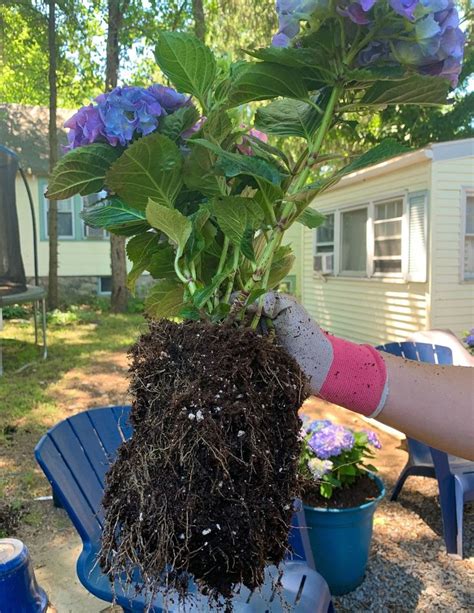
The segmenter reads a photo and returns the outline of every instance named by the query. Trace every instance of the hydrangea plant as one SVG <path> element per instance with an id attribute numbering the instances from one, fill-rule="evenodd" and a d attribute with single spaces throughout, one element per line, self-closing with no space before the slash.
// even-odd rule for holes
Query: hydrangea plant
<path id="1" fill-rule="evenodd" d="M 463 342 L 464 342 L 469 352 L 474 355 L 474 329 L 473 327 L 470 331 L 466 332 L 463 338 Z"/>
<path id="2" fill-rule="evenodd" d="M 231 317 L 240 322 L 247 307 L 280 283 L 292 267 L 294 258 L 290 246 L 281 246 L 284 233 L 295 221 L 314 229 L 325 219 L 308 205 L 344 175 L 403 152 L 407 149 L 390 139 L 355 159 L 348 159 L 329 176 L 318 178 L 318 168 L 328 160 L 328 151 L 323 152 L 327 134 L 358 113 L 368 115 L 388 105 L 435 105 L 445 103 L 449 86 L 456 83 L 462 60 L 464 37 L 453 0 L 278 0 L 279 28 L 270 47 L 248 51 L 249 61 L 233 63 L 227 71 L 219 68 L 212 51 L 190 33 L 161 33 L 156 46 L 156 60 L 162 72 L 177 89 L 157 84 L 147 88 L 123 87 L 97 97 L 91 105 L 81 108 L 65 125 L 70 128 L 68 151 L 54 170 L 46 193 L 49 198 L 60 199 L 107 190 L 107 198 L 83 212 L 85 223 L 129 237 L 127 251 L 133 266 L 129 276 L 130 289 L 145 270 L 157 281 L 147 297 L 146 309 L 151 316 L 218 321 Z M 304 151 L 295 161 L 266 139 L 273 136 L 298 138 L 304 142 Z M 232 109 L 259 100 L 252 126 L 242 127 Z M 258 325 L 258 309 L 251 325 Z"/>
<path id="3" fill-rule="evenodd" d="M 369 430 L 354 431 L 342 425 L 335 424 L 328 420 L 315 420 L 303 426 L 301 435 L 303 440 L 303 449 L 300 460 L 300 470 L 301 474 L 319 484 L 321 496 L 330 499 L 335 489 L 354 485 L 360 477 L 370 472 L 377 472 L 376 467 L 366 462 L 375 457 L 373 449 L 381 449 L 381 444 L 376 433 Z"/>

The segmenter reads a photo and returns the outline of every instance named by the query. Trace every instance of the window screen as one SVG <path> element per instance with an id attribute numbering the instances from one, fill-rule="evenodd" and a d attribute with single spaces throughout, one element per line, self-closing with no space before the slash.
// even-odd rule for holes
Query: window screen
<path id="1" fill-rule="evenodd" d="M 368 212 L 366 208 L 341 213 L 342 239 L 341 268 L 342 272 L 360 273 L 360 276 L 365 276 L 367 269 L 367 226 Z"/>
<path id="2" fill-rule="evenodd" d="M 375 204 L 374 219 L 374 273 L 401 273 L 402 269 L 402 231 L 403 199 L 398 199 Z"/>

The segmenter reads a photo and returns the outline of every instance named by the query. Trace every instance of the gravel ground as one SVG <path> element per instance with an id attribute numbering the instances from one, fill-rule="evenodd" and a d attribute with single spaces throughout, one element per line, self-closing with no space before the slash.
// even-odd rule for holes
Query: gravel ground
<path id="1" fill-rule="evenodd" d="M 412 477 L 407 480 L 397 503 L 390 503 L 386 497 L 376 512 L 371 553 L 365 580 L 359 588 L 350 594 L 334 599 L 337 613 L 374 612 L 408 613 L 413 611 L 455 613 L 466 611 L 474 613 L 474 505 L 465 505 L 464 536 L 464 560 L 446 556 L 442 532 L 441 517 L 437 497 L 437 483 L 431 479 Z M 106 611 L 106 604 L 88 595 L 79 583 L 75 573 L 75 561 L 80 549 L 80 541 L 63 510 L 53 509 L 49 501 L 31 505 L 28 523 L 22 523 L 17 535 L 28 544 L 36 567 L 38 580 L 47 591 L 58 613 L 93 613 Z M 379 431 L 383 446 L 375 462 L 389 494 L 408 457 L 400 440 Z M 318 400 L 314 400 L 305 405 L 305 411 L 313 417 L 329 418 L 352 427 L 367 427 L 366 423 L 351 413 Z M 20 450 L 25 457 L 31 458 L 33 446 L 38 437 L 32 435 L 31 440 L 18 440 L 15 448 Z M 113 374 L 115 390 L 124 382 L 125 364 L 121 372 Z M 37 470 L 42 485 L 36 494 L 48 494 L 49 489 Z M 93 405 L 92 399 L 86 398 L 74 411 Z M 22 457 L 14 456 L 15 466 L 23 467 Z M 122 400 L 114 397 L 100 400 L 105 404 Z"/>
<path id="2" fill-rule="evenodd" d="M 334 599 L 337 613 L 372 612 L 376 613 L 421 611 L 430 612 L 437 611 L 453 613 L 464 611 L 474 612 L 474 504 L 466 504 L 464 512 L 464 560 L 446 555 L 443 536 L 436 480 L 420 477 L 410 477 L 406 482 L 397 502 L 389 502 L 388 498 L 398 476 L 408 457 L 403 442 L 383 432 L 378 432 L 384 447 L 374 462 L 386 486 L 387 495 L 375 514 L 373 541 L 366 577 L 361 586 L 351 593 Z M 318 400 L 307 404 L 306 410 L 311 416 L 332 419 L 353 427 L 367 427 L 366 423 L 349 412 Z"/>

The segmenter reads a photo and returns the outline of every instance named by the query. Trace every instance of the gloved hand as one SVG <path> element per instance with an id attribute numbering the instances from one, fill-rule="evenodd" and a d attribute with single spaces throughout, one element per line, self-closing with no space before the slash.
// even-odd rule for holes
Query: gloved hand
<path id="1" fill-rule="evenodd" d="M 270 292 L 264 296 L 263 313 L 272 320 L 280 343 L 297 362 L 309 378 L 312 391 L 324 399 L 367 416 L 374 417 L 381 411 L 385 403 L 388 391 L 386 368 L 382 355 L 370 345 L 359 345 L 336 337 L 324 332 L 292 295 Z"/>

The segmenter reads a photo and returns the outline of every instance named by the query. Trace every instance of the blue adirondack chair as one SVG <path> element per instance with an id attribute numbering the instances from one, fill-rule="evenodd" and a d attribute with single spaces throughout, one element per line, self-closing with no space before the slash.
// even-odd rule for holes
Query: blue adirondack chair
<path id="1" fill-rule="evenodd" d="M 132 429 L 128 422 L 130 406 L 116 406 L 89 410 L 64 420 L 47 432 L 36 446 L 35 455 L 38 462 L 52 486 L 53 491 L 68 514 L 83 541 L 83 549 L 77 562 L 77 574 L 85 588 L 99 598 L 109 602 L 115 601 L 127 612 L 144 611 L 145 596 L 136 594 L 132 587 L 129 591 L 117 583 L 113 588 L 97 563 L 103 520 L 102 500 L 105 474 L 116 453 L 118 446 L 132 435 Z M 305 550 L 308 545 L 307 535 L 302 523 L 302 515 L 297 513 L 293 519 L 292 541 L 294 548 L 294 555 L 278 568 L 267 566 L 265 582 L 261 589 L 251 592 L 245 587 L 240 587 L 233 598 L 233 609 L 239 613 L 279 613 L 285 610 L 285 602 L 290 605 L 291 610 L 300 613 L 325 613 L 333 611 L 329 590 L 323 578 L 307 564 Z M 190 590 L 192 594 L 184 606 L 158 596 L 153 602 L 152 612 L 159 613 L 166 611 L 185 613 L 197 611 L 211 611 L 208 600 L 198 592 L 197 587 L 193 584 Z M 275 593 L 274 582 L 281 574 L 282 594 Z"/>
<path id="2" fill-rule="evenodd" d="M 447 553 L 463 556 L 463 510 L 465 502 L 474 501 L 474 463 L 433 448 L 421 442 L 407 437 L 408 451 L 409 455 L 408 460 L 398 479 L 391 496 L 392 501 L 396 500 L 408 476 L 422 476 L 436 478 L 438 482 L 440 503 L 443 523 L 443 530 Z M 383 344 L 377 348 L 391 354 L 413 360 L 434 364 L 452 365 L 453 361 L 451 348 L 426 343 L 408 342 Z"/>

